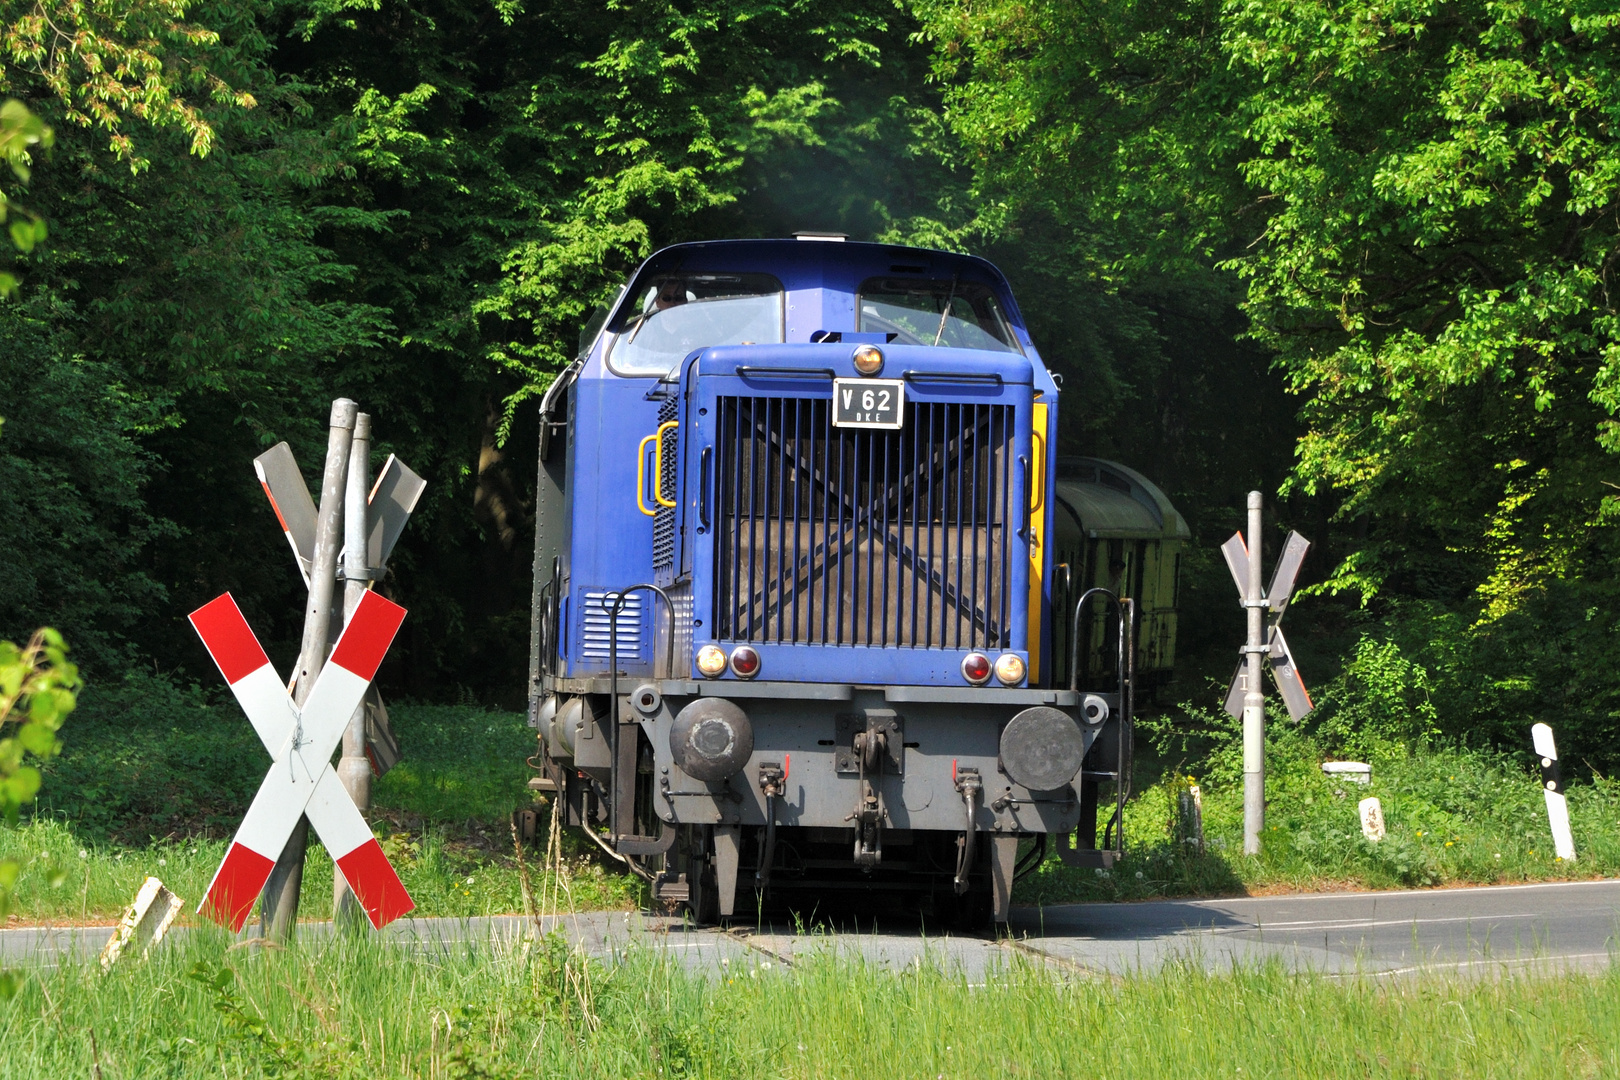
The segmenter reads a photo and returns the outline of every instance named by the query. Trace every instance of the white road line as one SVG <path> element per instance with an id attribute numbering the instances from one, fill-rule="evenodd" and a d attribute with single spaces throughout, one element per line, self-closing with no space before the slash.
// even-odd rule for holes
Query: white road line
<path id="1" fill-rule="evenodd" d="M 1305 902 L 1327 900 L 1372 900 L 1401 897 L 1423 897 L 1427 898 L 1478 894 L 1489 895 L 1516 891 L 1594 887 L 1620 888 L 1620 879 L 1602 879 L 1598 880 L 1527 883 L 1518 885 L 1500 885 L 1439 889 L 1387 890 L 1379 891 L 1293 894 L 1215 899 L 1191 899 L 1181 902 L 1200 907 L 1216 907 L 1220 905 Z M 1104 904 L 1073 905 L 1076 906 L 1116 906 Z M 1158 903 L 1178 903 L 1174 899 Z M 1054 907 L 1070 905 L 1049 905 Z"/>
<path id="2" fill-rule="evenodd" d="M 1379 977 L 1417 972 L 1431 972 L 1449 968 L 1458 970 L 1485 965 L 1531 964 L 1540 963 L 1555 964 L 1566 961 L 1595 958 L 1614 958 L 1611 951 L 1582 953 L 1536 956 L 1517 958 L 1483 958 L 1475 960 L 1411 966 L 1368 973 Z"/>
<path id="3" fill-rule="evenodd" d="M 1258 922 L 1251 927 L 1237 928 L 1210 928 L 1214 931 L 1229 930 L 1259 930 L 1285 928 L 1294 929 L 1351 929 L 1388 926 L 1425 925 L 1466 922 L 1491 922 L 1515 919 L 1528 919 L 1550 917 L 1539 913 L 1516 913 L 1501 915 L 1472 915 L 1437 918 L 1413 918 L 1380 920 L 1366 919 L 1326 920 L 1312 920 L 1289 922 Z"/>

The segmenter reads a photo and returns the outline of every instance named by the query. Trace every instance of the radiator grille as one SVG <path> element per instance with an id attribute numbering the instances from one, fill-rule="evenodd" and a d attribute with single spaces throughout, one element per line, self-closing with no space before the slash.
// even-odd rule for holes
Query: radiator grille
<path id="1" fill-rule="evenodd" d="M 582 658 L 590 660 L 600 660 L 605 664 L 610 658 L 611 607 L 616 592 L 591 590 L 584 593 Z M 627 596 L 617 615 L 617 656 L 621 664 L 630 661 L 638 661 L 644 658 L 642 632 L 643 628 L 642 611 L 644 592 L 637 591 Z"/>
<path id="2" fill-rule="evenodd" d="M 840 645 L 998 649 L 1010 646 L 1009 617 L 1014 412 L 1011 405 L 967 403 L 909 403 L 899 432 L 833 427 L 829 400 L 777 397 L 724 397 L 718 400 L 717 636 L 723 640 Z"/>
<path id="3" fill-rule="evenodd" d="M 666 570 L 673 567 L 675 551 L 675 508 L 664 506 L 649 493 L 648 499 L 656 505 L 654 524 L 653 565 L 656 570 Z M 661 440 L 662 471 L 656 479 L 657 491 L 672 499 L 676 494 L 679 462 L 678 451 L 678 428 L 671 428 L 663 433 Z M 664 401 L 658 414 L 659 426 L 676 418 L 677 400 L 672 397 Z"/>

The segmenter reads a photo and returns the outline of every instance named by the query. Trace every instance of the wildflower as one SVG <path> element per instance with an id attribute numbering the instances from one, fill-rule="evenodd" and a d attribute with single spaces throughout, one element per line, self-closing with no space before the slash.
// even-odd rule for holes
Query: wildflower
<path id="1" fill-rule="evenodd" d="M 1453 846 L 1454 841 L 1447 841 L 1444 846 L 1448 847 Z"/>
<path id="2" fill-rule="evenodd" d="M 166 866 L 166 858 L 160 858 L 157 865 L 161 867 Z"/>
<path id="3" fill-rule="evenodd" d="M 1502 856 L 1501 857 L 1501 853 L 1496 853 L 1495 852 L 1494 857 L 1496 860 L 1500 860 Z"/>
<path id="4" fill-rule="evenodd" d="M 772 966 L 770 962 L 766 961 L 760 964 L 760 970 L 770 970 Z"/>
<path id="5" fill-rule="evenodd" d="M 87 859 L 88 855 L 87 850 L 81 849 L 78 853 L 80 860 Z"/>
<path id="6" fill-rule="evenodd" d="M 471 886 L 475 881 L 474 877 L 470 876 L 465 883 L 466 885 Z"/>
<path id="7" fill-rule="evenodd" d="M 1134 874 L 1136 879 L 1141 880 L 1144 878 L 1144 874 L 1142 871 L 1138 871 Z"/>

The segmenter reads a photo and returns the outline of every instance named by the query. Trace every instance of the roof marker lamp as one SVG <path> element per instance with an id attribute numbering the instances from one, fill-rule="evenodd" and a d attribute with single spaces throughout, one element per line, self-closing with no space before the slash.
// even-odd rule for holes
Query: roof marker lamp
<path id="1" fill-rule="evenodd" d="M 875 376 L 881 372 L 884 361 L 884 356 L 881 350 L 877 346 L 869 344 L 862 344 L 855 349 L 852 356 L 853 365 L 859 374 L 866 376 Z"/>
<path id="2" fill-rule="evenodd" d="M 744 645 L 736 647 L 732 652 L 730 658 L 730 666 L 733 674 L 740 678 L 752 678 L 758 674 L 761 666 L 760 656 L 756 650 L 749 646 Z"/>
<path id="3" fill-rule="evenodd" d="M 705 645 L 698 652 L 696 658 L 696 665 L 699 671 L 707 678 L 716 678 L 723 674 L 728 664 L 724 653 L 719 647 L 712 645 Z"/>
<path id="4" fill-rule="evenodd" d="M 990 678 L 992 666 L 988 657 L 982 653 L 974 652 L 967 655 L 962 661 L 961 670 L 964 677 L 968 682 L 974 685 L 983 685 Z"/>
<path id="5" fill-rule="evenodd" d="M 1005 653 L 998 658 L 995 665 L 995 675 L 1002 684 L 1009 686 L 1014 686 L 1023 682 L 1026 672 L 1026 666 L 1021 657 L 1013 653 Z"/>

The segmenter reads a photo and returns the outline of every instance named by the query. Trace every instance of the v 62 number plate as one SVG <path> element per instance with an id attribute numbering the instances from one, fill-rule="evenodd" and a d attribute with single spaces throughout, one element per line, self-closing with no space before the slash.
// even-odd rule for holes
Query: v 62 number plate
<path id="1" fill-rule="evenodd" d="M 885 429 L 902 429 L 904 422 L 904 380 L 856 379 L 834 379 L 834 404 L 832 420 L 834 426 Z"/>

